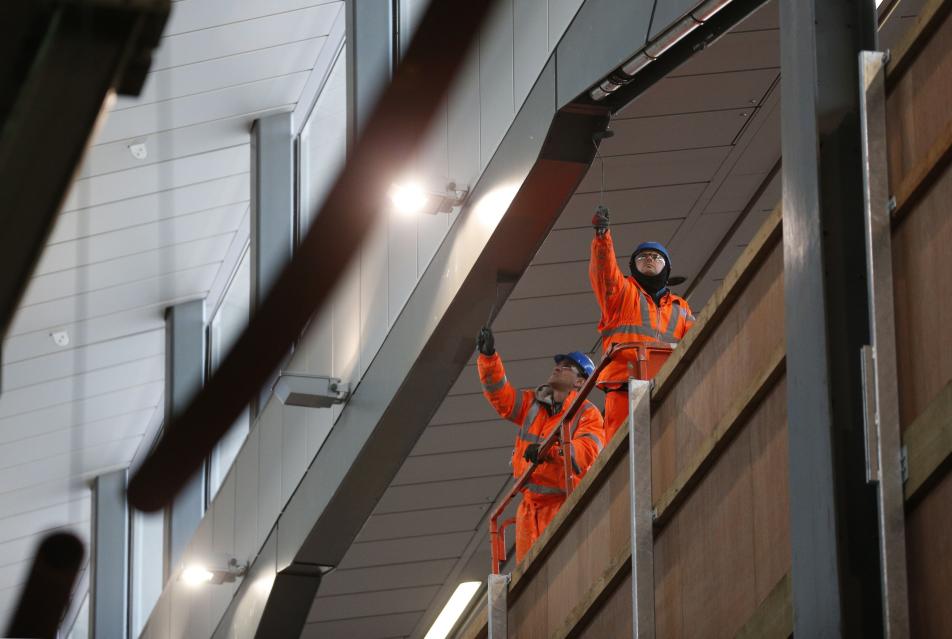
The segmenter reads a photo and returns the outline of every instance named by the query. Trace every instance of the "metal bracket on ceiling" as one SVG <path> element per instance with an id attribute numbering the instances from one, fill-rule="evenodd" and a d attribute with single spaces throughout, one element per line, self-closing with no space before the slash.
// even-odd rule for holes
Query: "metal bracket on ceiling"
<path id="1" fill-rule="evenodd" d="M 285 405 L 315 408 L 327 408 L 346 401 L 350 393 L 349 385 L 336 378 L 325 376 L 281 372 L 275 382 L 273 389 L 274 393 L 281 401 Z"/>

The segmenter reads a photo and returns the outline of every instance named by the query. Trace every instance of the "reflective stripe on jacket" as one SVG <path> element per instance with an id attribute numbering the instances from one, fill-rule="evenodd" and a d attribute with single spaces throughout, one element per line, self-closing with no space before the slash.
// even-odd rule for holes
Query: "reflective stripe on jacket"
<path id="1" fill-rule="evenodd" d="M 490 356 L 480 355 L 478 359 L 478 371 L 484 395 L 499 415 L 519 426 L 512 456 L 513 475 L 518 478 L 530 465 L 523 456 L 527 446 L 532 443 L 541 443 L 559 424 L 561 419 L 576 397 L 576 392 L 569 393 L 556 414 L 550 414 L 544 395 L 537 390 L 517 390 L 508 381 L 499 353 Z M 569 453 L 573 466 L 573 472 L 577 478 L 583 476 L 604 446 L 603 420 L 600 411 L 587 400 L 571 422 Z M 524 492 L 529 495 L 541 497 L 564 494 L 564 476 L 561 447 L 557 444 L 550 447 L 548 461 L 538 466 Z"/>
<path id="2" fill-rule="evenodd" d="M 614 343 L 641 342 L 662 342 L 674 345 L 680 341 L 693 324 L 695 320 L 687 301 L 668 291 L 657 305 L 632 276 L 625 277 L 618 267 L 610 231 L 593 239 L 589 272 L 590 280 L 601 310 L 599 329 L 604 353 Z M 624 383 L 628 378 L 627 362 L 637 362 L 635 351 L 626 351 L 604 369 L 599 378 L 599 385 L 614 382 Z M 654 376 L 667 357 L 655 355 L 648 363 L 649 378 Z"/>

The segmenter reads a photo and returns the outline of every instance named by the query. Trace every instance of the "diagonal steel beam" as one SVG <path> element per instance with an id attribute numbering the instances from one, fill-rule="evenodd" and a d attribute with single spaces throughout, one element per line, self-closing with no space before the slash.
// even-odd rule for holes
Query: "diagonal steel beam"
<path id="1" fill-rule="evenodd" d="M 263 385 L 316 309 L 321 307 L 350 262 L 383 205 L 390 181 L 421 141 L 431 119 L 493 3 L 489 0 L 473 0 L 463 3 L 443 0 L 432 2 L 419 27 L 415 39 L 366 126 L 365 131 L 293 260 L 285 267 L 262 306 L 204 390 L 166 430 L 163 437 L 129 483 L 129 501 L 140 510 L 153 511 L 165 506 L 196 470 L 253 395 Z"/>

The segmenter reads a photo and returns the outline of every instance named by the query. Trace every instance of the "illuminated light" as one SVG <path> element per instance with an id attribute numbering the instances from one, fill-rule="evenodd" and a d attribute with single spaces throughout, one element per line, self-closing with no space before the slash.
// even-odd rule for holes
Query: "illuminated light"
<path id="1" fill-rule="evenodd" d="M 450 633 L 480 587 L 482 582 L 462 582 L 456 589 L 423 639 L 445 639 Z"/>
<path id="2" fill-rule="evenodd" d="M 419 213 L 426 207 L 429 197 L 420 184 L 411 182 L 410 183 L 398 184 L 393 185 L 390 190 L 389 196 L 394 207 L 397 212 L 402 214 L 409 215 Z"/>
<path id="3" fill-rule="evenodd" d="M 474 208 L 474 213 L 479 221 L 486 226 L 490 228 L 495 228 L 510 206 L 518 191 L 519 184 L 505 184 L 490 191 L 480 199 Z"/>
<path id="4" fill-rule="evenodd" d="M 253 586 L 259 593 L 266 594 L 270 593 L 276 577 L 275 573 L 271 572 L 270 573 L 260 577 L 254 581 Z"/>
<path id="5" fill-rule="evenodd" d="M 187 567 L 181 572 L 181 580 L 189 586 L 194 587 L 202 584 L 211 582 L 214 577 L 213 573 L 203 566 L 195 564 Z"/>

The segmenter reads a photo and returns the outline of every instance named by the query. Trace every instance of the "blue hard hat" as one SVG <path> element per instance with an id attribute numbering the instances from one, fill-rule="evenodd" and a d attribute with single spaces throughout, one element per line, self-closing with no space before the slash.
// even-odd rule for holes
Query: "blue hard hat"
<path id="1" fill-rule="evenodd" d="M 591 359 L 584 353 L 578 351 L 574 351 L 567 354 L 558 354 L 553 357 L 556 364 L 561 364 L 562 362 L 567 360 L 572 362 L 578 366 L 582 371 L 585 377 L 591 376 L 595 370 L 595 366 Z"/>
<path id="2" fill-rule="evenodd" d="M 635 259 L 638 254 L 644 251 L 651 250 L 658 252 L 664 257 L 666 265 L 667 272 L 670 273 L 671 267 L 671 261 L 670 256 L 666 248 L 661 244 L 657 242 L 650 242 L 643 242 L 637 246 L 631 256 L 629 264 L 632 274 L 635 274 Z"/>

